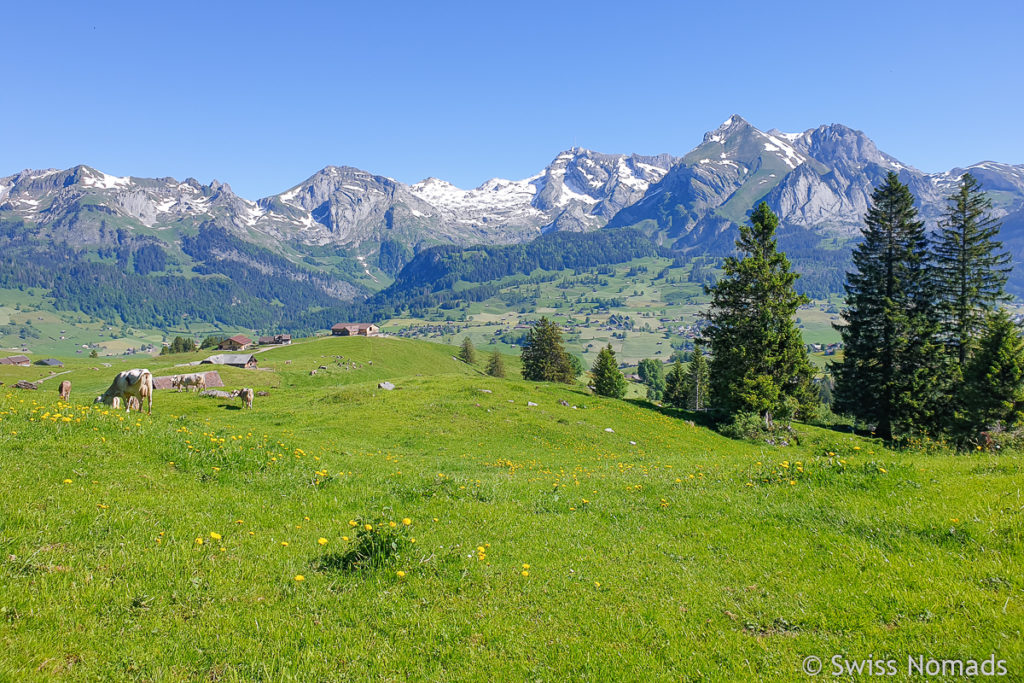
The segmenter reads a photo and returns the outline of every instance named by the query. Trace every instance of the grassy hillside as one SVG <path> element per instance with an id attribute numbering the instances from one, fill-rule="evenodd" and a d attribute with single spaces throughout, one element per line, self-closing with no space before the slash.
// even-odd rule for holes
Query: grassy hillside
<path id="1" fill-rule="evenodd" d="M 411 340 L 338 338 L 308 341 L 259 354 L 261 371 L 225 370 L 226 382 L 269 391 L 247 412 L 235 401 L 158 391 L 153 416 L 126 415 L 87 404 L 121 365 L 96 371 L 83 360 L 68 365 L 74 386 L 71 405 L 58 404 L 52 379 L 38 392 L 0 389 L 0 640 L 0 677 L 16 680 L 481 680 L 795 680 L 805 655 L 985 657 L 994 652 L 1014 672 L 1024 671 L 1024 508 L 1020 502 L 1021 456 L 1015 453 L 892 452 L 869 440 L 809 427 L 799 427 L 800 445 L 784 448 L 734 442 L 645 403 L 598 399 L 578 388 L 493 379 L 451 358 L 454 348 Z M 353 550 L 374 544 L 394 550 L 379 567 L 349 568 Z M 0 381 L 24 374 L 41 370 L 3 368 Z M 158 375 L 180 356 L 151 363 Z M 393 392 L 376 388 L 385 379 L 398 385 Z"/>

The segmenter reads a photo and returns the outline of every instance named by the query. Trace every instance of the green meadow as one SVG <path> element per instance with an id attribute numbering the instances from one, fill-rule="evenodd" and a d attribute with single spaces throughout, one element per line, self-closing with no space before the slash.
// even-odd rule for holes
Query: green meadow
<path id="1" fill-rule="evenodd" d="M 1003 658 L 1012 680 L 1024 676 L 1024 507 L 1021 453 L 979 451 L 961 455 L 925 444 L 894 452 L 872 439 L 800 424 L 787 448 L 730 440 L 701 425 L 699 416 L 665 410 L 643 401 L 597 398 L 582 388 L 511 379 L 495 377 L 456 360 L 454 347 L 412 339 L 326 337 L 258 353 L 260 370 L 219 369 L 229 389 L 247 386 L 264 393 L 248 411 L 238 401 L 158 390 L 151 416 L 91 404 L 116 373 L 145 361 L 77 358 L 37 391 L 11 389 L 14 381 L 48 376 L 43 368 L 0 368 L 0 479 L 0 681 L 671 680 L 801 681 L 804 656 L 847 657 Z M 186 370 L 172 367 L 206 354 L 145 360 L 157 376 Z M 71 403 L 58 402 L 56 383 L 72 380 Z"/>

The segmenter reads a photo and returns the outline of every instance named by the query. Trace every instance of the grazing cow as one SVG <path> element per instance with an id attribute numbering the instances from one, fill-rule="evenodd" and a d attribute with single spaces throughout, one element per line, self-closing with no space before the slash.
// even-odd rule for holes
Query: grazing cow
<path id="1" fill-rule="evenodd" d="M 135 410 L 141 413 L 141 406 L 138 397 L 134 396 L 129 396 L 127 400 L 127 411 Z"/>
<path id="2" fill-rule="evenodd" d="M 206 384 L 205 373 L 194 373 L 192 374 L 180 375 L 173 377 L 171 381 L 172 387 L 174 387 L 180 392 L 183 387 L 187 389 L 193 386 L 198 393 L 206 389 Z"/>
<path id="3" fill-rule="evenodd" d="M 63 380 L 59 385 L 58 390 L 61 400 L 68 403 L 69 399 L 71 390 L 71 382 L 67 380 Z"/>
<path id="4" fill-rule="evenodd" d="M 142 403 L 148 400 L 147 411 L 150 415 L 152 410 L 153 380 L 151 372 L 147 369 L 133 369 L 119 373 L 106 391 L 95 399 L 95 403 L 103 403 L 114 406 L 115 399 L 122 399 L 126 402 L 126 406 L 130 409 L 127 403 L 129 397 L 138 397 L 140 413 Z"/>
<path id="5" fill-rule="evenodd" d="M 252 388 L 242 388 L 237 392 L 237 396 L 242 400 L 245 407 L 252 409 L 253 405 L 254 391 Z"/>

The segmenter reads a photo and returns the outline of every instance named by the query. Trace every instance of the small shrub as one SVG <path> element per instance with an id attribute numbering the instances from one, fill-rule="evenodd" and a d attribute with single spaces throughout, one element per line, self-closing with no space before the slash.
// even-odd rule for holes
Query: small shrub
<path id="1" fill-rule="evenodd" d="M 758 441 L 770 445 L 787 446 L 797 443 L 797 436 L 794 430 L 787 424 L 780 422 L 775 423 L 771 429 L 767 427 L 762 416 L 752 412 L 742 412 L 736 414 L 731 421 L 720 426 L 718 430 L 722 435 L 733 439 Z"/>

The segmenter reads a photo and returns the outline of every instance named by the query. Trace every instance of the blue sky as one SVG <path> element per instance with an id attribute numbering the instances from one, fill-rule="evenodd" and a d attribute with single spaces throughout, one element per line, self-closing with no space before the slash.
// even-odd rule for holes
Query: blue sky
<path id="1" fill-rule="evenodd" d="M 799 131 L 833 121 L 861 129 L 889 154 L 929 172 L 989 159 L 1023 164 L 1024 61 L 1018 51 L 1024 27 L 1024 3 L 1016 2 L 662 2 L 422 2 L 362 3 L 337 1 L 307 3 L 14 3 L 3 12 L 5 75 L 0 92 L 0 177 L 26 168 L 69 167 L 83 162 L 117 175 L 189 177 L 227 182 L 241 195 L 252 199 L 288 189 L 327 164 L 355 166 L 411 183 L 433 174 L 467 188 L 494 176 L 522 179 L 574 144 L 605 152 L 684 154 L 731 114 L 738 113 L 763 130 Z"/>

